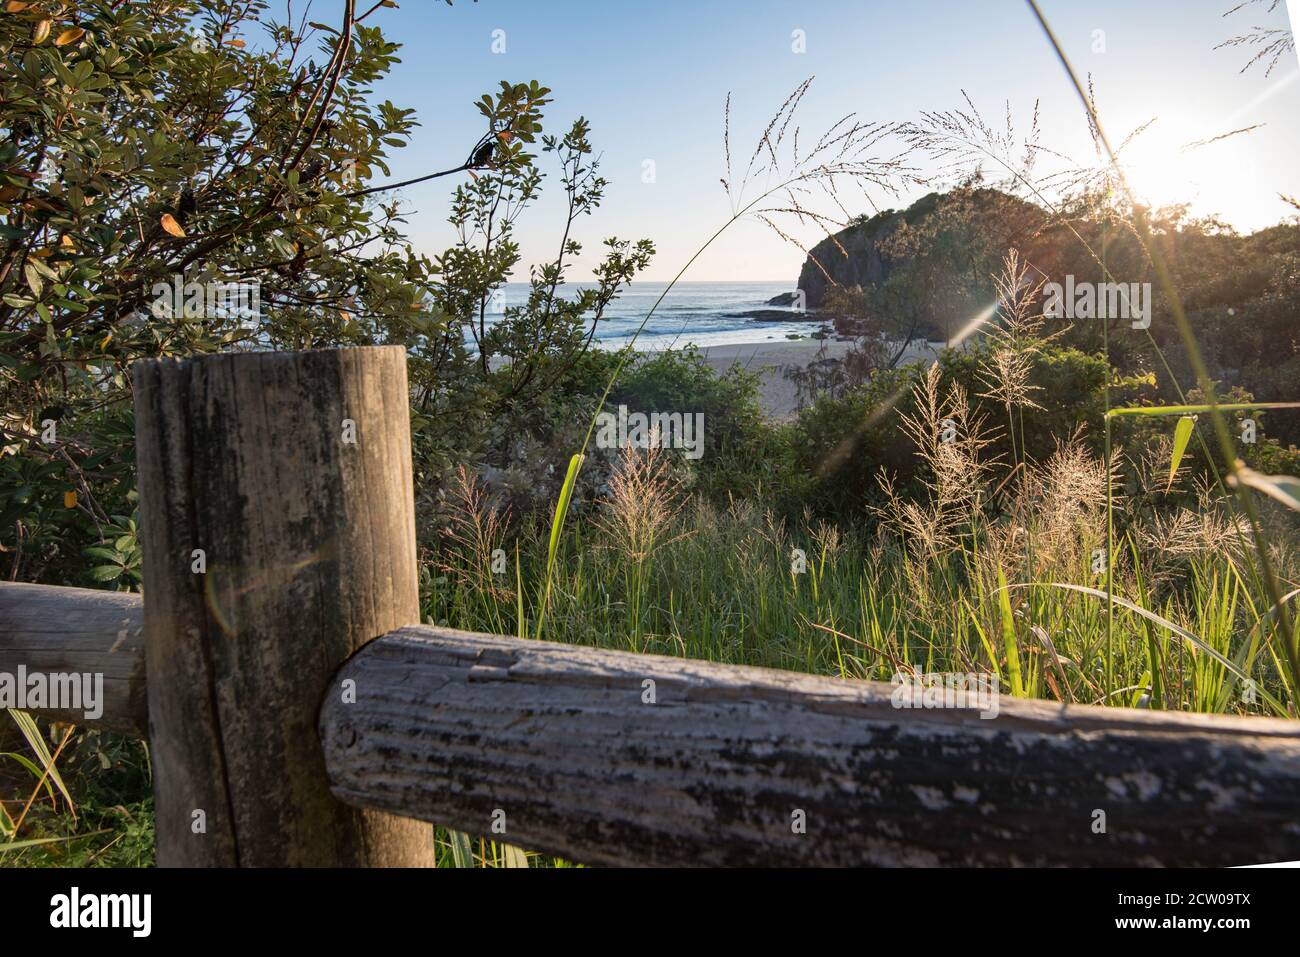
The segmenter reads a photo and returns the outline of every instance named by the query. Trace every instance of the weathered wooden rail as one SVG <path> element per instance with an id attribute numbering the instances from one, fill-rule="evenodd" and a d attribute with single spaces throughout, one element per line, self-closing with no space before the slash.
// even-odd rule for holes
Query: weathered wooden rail
<path id="1" fill-rule="evenodd" d="M 17 675 L 20 667 L 43 674 L 74 673 L 103 674 L 105 703 L 97 727 L 145 738 L 148 730 L 142 599 L 135 594 L 18 583 L 0 584 L 0 674 Z M 82 721 L 82 711 L 48 709 L 28 709 L 40 715 L 67 721 Z"/>
<path id="2" fill-rule="evenodd" d="M 146 361 L 135 367 L 146 600 L 105 592 L 23 585 L 0 585 L 0 671 L 97 671 L 106 675 L 103 726 L 144 735 L 146 694 L 155 779 L 160 865 L 427 865 L 432 861 L 430 822 L 587 863 L 613 865 L 1220 865 L 1300 858 L 1300 723 L 1002 700 L 993 720 L 963 709 L 896 710 L 891 686 L 461 632 L 419 625 L 405 367 L 400 348 Z"/>

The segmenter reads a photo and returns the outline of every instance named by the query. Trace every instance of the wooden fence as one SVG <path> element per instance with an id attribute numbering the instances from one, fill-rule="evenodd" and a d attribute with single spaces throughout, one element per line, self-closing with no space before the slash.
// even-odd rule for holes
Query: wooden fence
<path id="1" fill-rule="evenodd" d="M 585 863 L 612 865 L 1224 865 L 1300 858 L 1300 722 L 1101 708 L 1002 698 L 991 721 L 971 709 L 897 709 L 893 686 L 477 634 L 418 625 L 415 527 L 404 352 L 385 347 L 141 361 L 133 368 L 146 598 L 100 591 L 17 584 L 0 585 L 0 672 L 91 672 L 105 675 L 103 727 L 149 737 L 154 775 L 158 861 L 163 866 L 425 866 L 433 862 L 429 822 Z"/>

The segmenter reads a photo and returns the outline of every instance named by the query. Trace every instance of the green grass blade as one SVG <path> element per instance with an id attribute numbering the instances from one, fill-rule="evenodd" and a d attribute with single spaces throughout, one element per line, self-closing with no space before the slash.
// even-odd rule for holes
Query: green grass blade
<path id="1" fill-rule="evenodd" d="M 994 648 L 978 619 L 975 609 L 963 598 L 962 602 L 967 611 L 967 615 L 990 661 L 992 666 L 1000 681 L 1002 680 L 1001 668 Z"/>
<path id="2" fill-rule="evenodd" d="M 472 846 L 469 836 L 462 832 L 456 831 L 448 831 L 448 839 L 451 847 L 453 867 L 458 868 L 472 868 L 474 864 Z"/>
<path id="3" fill-rule="evenodd" d="M 511 845 L 501 845 L 503 861 L 503 866 L 507 868 L 528 868 L 529 866 L 526 854 L 521 848 Z"/>
<path id="4" fill-rule="evenodd" d="M 1194 416 L 1186 415 L 1180 418 L 1176 426 L 1167 485 L 1167 489 L 1171 488 L 1176 474 L 1183 458 L 1194 428 L 1196 420 Z"/>
<path id="5" fill-rule="evenodd" d="M 29 839 L 0 844 L 0 853 L 32 847 L 61 843 L 93 837 L 105 834 L 112 833 L 113 829 L 107 828 L 85 833 L 62 837 L 52 837 Z"/>
<path id="6" fill-rule="evenodd" d="M 584 457 L 582 453 L 577 453 L 571 458 L 563 485 L 556 506 L 550 531 L 547 565 L 543 596 L 535 636 L 538 640 L 542 637 L 543 627 L 549 604 L 555 562 L 562 536 L 564 524 L 574 488 Z"/>
<path id="7" fill-rule="evenodd" d="M 515 543 L 516 599 L 517 623 L 516 630 L 517 638 L 527 638 L 527 626 L 525 614 L 524 594 L 520 561 L 519 543 Z"/>
<path id="8" fill-rule="evenodd" d="M 48 796 L 53 800 L 54 794 L 53 787 L 48 780 L 48 776 L 44 775 L 40 767 L 24 755 L 14 752 L 0 752 L 0 758 L 11 758 L 23 766 L 39 781 L 46 791 Z"/>
<path id="9" fill-rule="evenodd" d="M 1111 602 L 1127 609 L 1163 627 L 1182 638 L 1199 650 L 1211 657 L 1242 680 L 1247 680 L 1247 676 L 1231 661 L 1194 634 L 1163 617 L 1119 596 L 1109 596 Z M 1007 588 L 1038 586 L 1063 589 L 1080 593 L 1105 601 L 1108 597 L 1106 592 L 1093 588 L 1067 583 L 1042 582 L 1002 586 Z"/>
<path id="10" fill-rule="evenodd" d="M 1007 667 L 1013 695 L 1017 697 L 1025 697 L 1021 673 L 1018 647 L 1014 619 L 1009 596 L 1009 591 L 1002 568 L 998 565 L 999 599 L 1004 643 L 1007 659 Z"/>
<path id="11" fill-rule="evenodd" d="M 1216 406 L 1204 405 L 1178 405 L 1113 408 L 1106 413 L 1106 417 L 1189 415 L 1212 412 L 1216 410 L 1221 412 L 1236 411 L 1300 408 L 1300 402 L 1276 402 L 1272 403 L 1223 403 Z"/>
<path id="12" fill-rule="evenodd" d="M 24 711 L 12 710 L 10 712 L 29 745 L 39 758 L 41 765 L 67 802 L 70 809 L 75 809 L 75 804 L 54 762 L 50 752 L 33 717 Z"/>
<path id="13" fill-rule="evenodd" d="M 1148 663 L 1147 678 L 1149 682 L 1151 703 L 1154 708 L 1161 711 L 1164 707 L 1164 691 L 1163 687 L 1164 665 L 1162 649 L 1152 622 L 1144 617 L 1143 622 L 1147 641 Z M 1147 593 L 1143 578 L 1138 543 L 1130 538 L 1130 549 L 1133 562 L 1133 572 L 1135 579 L 1136 594 L 1140 598 Z"/>

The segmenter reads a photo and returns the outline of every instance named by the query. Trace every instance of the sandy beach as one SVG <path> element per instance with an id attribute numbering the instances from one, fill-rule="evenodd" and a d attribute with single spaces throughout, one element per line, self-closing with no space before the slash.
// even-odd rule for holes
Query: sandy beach
<path id="1" fill-rule="evenodd" d="M 795 385 L 783 375 L 787 368 L 802 368 L 818 358 L 840 358 L 851 348 L 851 341 L 836 339 L 819 340 L 805 339 L 711 346 L 700 350 L 701 356 L 719 373 L 736 364 L 761 375 L 761 400 L 764 410 L 772 417 L 782 419 L 793 417 L 797 411 L 797 394 Z M 945 344 L 918 342 L 909 347 L 900 364 L 936 358 Z"/>

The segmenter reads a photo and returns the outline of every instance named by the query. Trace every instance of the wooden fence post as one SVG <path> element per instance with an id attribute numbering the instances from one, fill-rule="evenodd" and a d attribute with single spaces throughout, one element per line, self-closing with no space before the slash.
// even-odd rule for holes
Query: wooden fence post
<path id="1" fill-rule="evenodd" d="M 330 794 L 317 728 L 318 709 L 340 664 L 367 641 L 419 618 L 408 394 L 404 351 L 395 346 L 306 352 L 223 354 L 184 359 L 141 360 L 134 365 L 137 452 L 145 571 L 145 640 L 159 866 L 429 866 L 434 862 L 430 825 L 344 805 Z"/>

